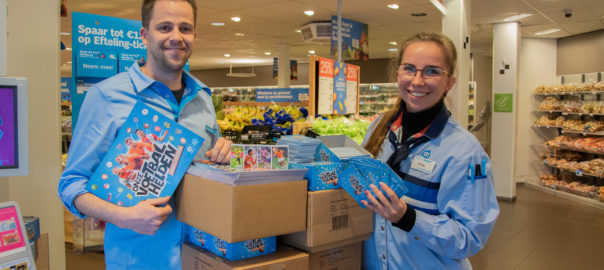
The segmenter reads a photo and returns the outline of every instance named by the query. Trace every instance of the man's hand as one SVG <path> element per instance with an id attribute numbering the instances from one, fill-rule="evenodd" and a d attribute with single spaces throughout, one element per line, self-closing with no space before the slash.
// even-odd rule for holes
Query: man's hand
<path id="1" fill-rule="evenodd" d="M 140 234 L 154 235 L 161 225 L 168 217 L 172 211 L 172 207 L 168 203 L 170 197 L 161 197 L 163 198 L 150 199 L 139 202 L 137 205 L 130 207 L 126 207 L 122 208 L 123 212 L 119 218 L 120 222 L 117 225 L 122 228 L 128 228 Z"/>
<path id="2" fill-rule="evenodd" d="M 363 205 L 393 223 L 397 223 L 402 218 L 405 213 L 407 209 L 407 205 L 402 199 L 398 198 L 396 194 L 384 183 L 380 182 L 380 186 L 385 192 L 388 195 L 387 199 L 384 195 L 376 186 L 372 184 L 370 185 L 372 190 L 376 196 L 374 197 L 368 190 L 364 191 L 369 201 L 362 200 Z"/>
<path id="3" fill-rule="evenodd" d="M 227 163 L 229 160 L 230 150 L 232 142 L 232 141 L 226 139 L 221 137 L 222 138 L 219 138 L 214 147 L 212 150 L 206 152 L 206 156 L 208 157 L 210 161 L 212 161 L 216 163 Z"/>

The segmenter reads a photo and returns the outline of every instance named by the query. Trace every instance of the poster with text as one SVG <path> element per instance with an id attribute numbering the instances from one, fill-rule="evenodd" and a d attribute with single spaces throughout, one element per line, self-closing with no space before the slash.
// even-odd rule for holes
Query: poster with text
<path id="1" fill-rule="evenodd" d="M 140 21 L 76 12 L 72 12 L 72 81 L 71 85 L 72 117 L 72 129 L 76 127 L 79 112 L 87 90 L 92 84 L 126 70 L 125 65 L 134 63 L 134 59 L 139 59 L 146 55 L 146 47 L 139 36 L 142 25 Z"/>
<path id="2" fill-rule="evenodd" d="M 335 63 L 333 60 L 325 58 L 319 58 L 318 65 L 319 65 L 318 80 L 317 108 L 317 114 L 333 114 L 334 96 L 334 67 Z"/>
<path id="3" fill-rule="evenodd" d="M 25 246 L 26 242 L 23 238 L 23 233 L 21 229 L 21 225 L 19 221 L 19 216 L 15 207 L 13 206 L 8 206 L 10 207 L 0 208 L 0 258 L 3 257 L 27 250 Z"/>
<path id="4" fill-rule="evenodd" d="M 353 20 L 342 18 L 342 59 L 354 59 L 367 60 L 369 59 L 368 36 L 368 25 Z M 330 49 L 332 56 L 337 56 L 338 31 L 337 24 L 337 16 L 332 16 L 331 21 L 331 27 L 332 31 L 331 36 L 331 44 Z"/>
<path id="5" fill-rule="evenodd" d="M 335 64 L 334 75 L 334 85 L 333 110 L 333 114 L 344 114 L 348 112 L 345 105 L 346 101 L 346 86 L 347 88 L 346 81 L 346 64 L 342 62 L 337 62 L 336 60 Z"/>
<path id="6" fill-rule="evenodd" d="M 346 68 L 346 100 L 345 102 L 347 110 L 347 113 L 357 113 L 358 91 L 358 82 L 359 70 L 360 70 L 359 66 L 352 65 L 347 63 Z"/>

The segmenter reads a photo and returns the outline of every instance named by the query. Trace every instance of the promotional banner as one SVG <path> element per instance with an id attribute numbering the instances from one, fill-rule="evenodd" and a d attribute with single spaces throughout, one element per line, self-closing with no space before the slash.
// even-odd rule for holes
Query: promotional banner
<path id="1" fill-rule="evenodd" d="M 368 25 L 363 23 L 343 18 L 342 19 L 342 59 L 354 59 L 367 60 L 369 59 L 368 36 Z M 337 24 L 337 16 L 332 16 L 331 21 L 331 52 L 331 56 L 337 56 L 338 31 Z"/>
<path id="2" fill-rule="evenodd" d="M 309 88 L 278 88 L 276 89 L 256 89 L 256 102 L 296 102 L 307 101 L 309 96 Z"/>
<path id="3" fill-rule="evenodd" d="M 348 113 L 357 113 L 358 91 L 358 87 L 359 73 L 360 69 L 359 66 L 352 65 L 350 64 L 346 64 L 346 98 L 345 105 Z"/>
<path id="4" fill-rule="evenodd" d="M 347 88 L 346 79 L 346 64 L 342 62 L 337 62 L 336 60 L 335 64 L 334 75 L 334 85 L 333 110 L 333 114 L 344 114 L 348 112 L 345 105 L 346 101 L 346 86 Z"/>
<path id="5" fill-rule="evenodd" d="M 72 86 L 72 78 L 70 77 L 62 77 L 61 80 L 60 95 L 61 105 L 71 105 L 70 90 Z"/>
<path id="6" fill-rule="evenodd" d="M 140 37 L 141 22 L 133 20 L 76 12 L 72 12 L 72 72 L 71 87 L 72 115 L 72 129 L 76 126 L 80 108 L 88 88 L 92 85 L 104 79 L 126 70 L 137 60 L 143 60 L 146 55 L 146 48 Z"/>
<path id="7" fill-rule="evenodd" d="M 333 114 L 333 107 L 335 99 L 334 96 L 334 61 L 330 59 L 324 58 L 319 58 L 318 65 L 319 63 L 318 82 L 317 107 L 316 114 Z"/>
<path id="8" fill-rule="evenodd" d="M 290 60 L 290 80 L 292 80 L 296 81 L 297 79 L 297 60 Z M 278 79 L 278 58 L 276 57 L 274 57 L 273 66 L 273 79 Z"/>

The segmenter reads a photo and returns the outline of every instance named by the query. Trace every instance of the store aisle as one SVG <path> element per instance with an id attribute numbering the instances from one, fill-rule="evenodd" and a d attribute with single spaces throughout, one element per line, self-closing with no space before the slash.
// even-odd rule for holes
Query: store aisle
<path id="1" fill-rule="evenodd" d="M 484 250 L 470 259 L 475 270 L 505 269 L 530 270 L 546 269 L 551 270 L 563 269 L 582 270 L 604 268 L 604 258 L 601 254 L 604 249 L 604 210 L 585 205 L 563 198 L 558 197 L 521 185 L 517 189 L 517 200 L 513 202 L 499 201 L 501 213 L 490 239 Z M 102 254 L 95 253 L 75 254 L 70 249 L 66 249 L 67 257 L 67 269 L 104 269 L 104 263 Z"/>
<path id="2" fill-rule="evenodd" d="M 599 209 L 566 199 L 554 196 L 519 184 L 517 191 L 517 202 L 499 202 L 501 213 L 486 248 L 470 259 L 475 269 L 503 269 L 532 270 L 546 269 L 550 270 L 563 269 L 604 269 L 604 258 L 602 254 L 604 247 L 604 210 Z"/>

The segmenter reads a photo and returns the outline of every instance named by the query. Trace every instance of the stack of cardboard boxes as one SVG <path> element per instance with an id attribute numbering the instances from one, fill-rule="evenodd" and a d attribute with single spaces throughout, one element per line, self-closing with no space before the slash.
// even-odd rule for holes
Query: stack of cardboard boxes
<path id="1" fill-rule="evenodd" d="M 261 238 L 264 250 L 269 251 L 273 236 L 278 236 L 279 244 L 274 253 L 238 260 L 228 260 L 250 257 L 246 255 L 226 256 L 227 250 L 222 254 L 205 250 L 191 243 L 183 243 L 183 269 L 320 269 L 361 269 L 361 249 L 362 241 L 369 238 L 373 228 L 373 213 L 369 210 L 361 208 L 355 200 L 344 190 L 333 184 L 323 185 L 315 181 L 321 181 L 321 177 L 313 176 L 313 172 L 325 172 L 320 169 L 309 171 L 304 180 L 271 183 L 243 186 L 232 186 L 201 177 L 187 174 L 182 181 L 176 196 L 177 200 L 176 213 L 179 220 L 199 230 L 189 235 L 191 242 L 202 239 L 218 238 L 227 243 L 226 248 L 236 248 L 238 242 L 248 241 Z M 340 166 L 325 165 L 338 173 Z M 323 187 L 318 190 L 308 190 L 309 187 Z M 327 147 L 338 146 L 332 143 L 325 143 Z M 327 181 L 333 181 L 332 176 Z"/>

